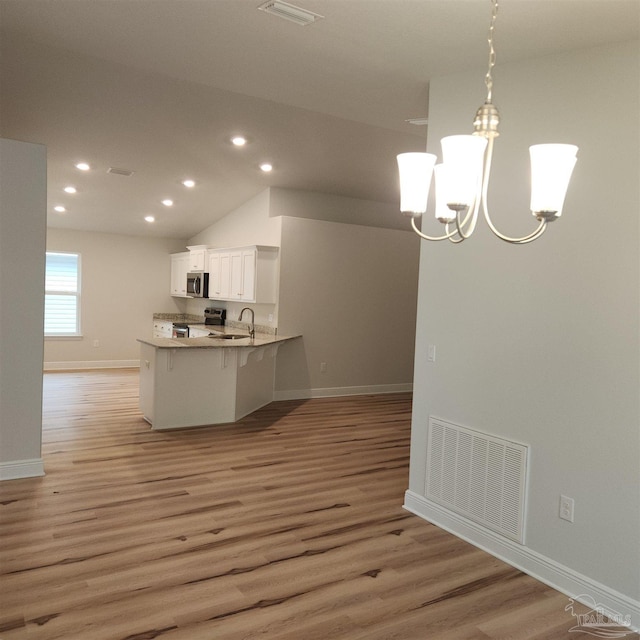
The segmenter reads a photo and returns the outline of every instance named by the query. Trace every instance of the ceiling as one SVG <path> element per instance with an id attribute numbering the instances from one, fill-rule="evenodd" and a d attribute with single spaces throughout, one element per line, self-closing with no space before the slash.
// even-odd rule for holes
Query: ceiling
<path id="1" fill-rule="evenodd" d="M 309 190 L 395 204 L 398 197 L 394 155 L 402 151 L 425 149 L 426 127 L 407 124 L 406 119 L 427 116 L 429 78 L 461 71 L 478 71 L 478 104 L 485 99 L 483 79 L 487 62 L 487 31 L 491 8 L 489 0 L 295 0 L 291 2 L 325 17 L 304 27 L 257 10 L 259 0 L 0 0 L 1 56 L 0 136 L 48 145 L 48 222 L 49 226 L 139 235 L 190 237 L 269 186 Z M 499 105 L 499 64 L 640 37 L 640 0 L 504 0 L 500 5 L 495 38 L 497 53 L 494 96 Z M 239 132 L 250 140 L 244 148 L 235 148 L 228 139 Z M 81 159 L 91 163 L 92 170 L 80 173 L 73 165 Z M 111 167 L 133 171 L 130 177 L 106 172 Z M 263 160 L 275 167 L 268 175 L 258 169 Z M 197 182 L 190 190 L 179 183 L 188 176 Z M 62 189 L 70 183 L 78 193 L 69 196 Z M 57 203 L 67 207 L 65 214 L 52 211 Z M 170 209 L 159 202 L 166 197 L 175 201 Z M 155 215 L 154 224 L 143 222 L 144 215 Z M 404 224 L 399 214 L 388 226 Z M 470 120 L 478 105 L 469 106 Z"/>

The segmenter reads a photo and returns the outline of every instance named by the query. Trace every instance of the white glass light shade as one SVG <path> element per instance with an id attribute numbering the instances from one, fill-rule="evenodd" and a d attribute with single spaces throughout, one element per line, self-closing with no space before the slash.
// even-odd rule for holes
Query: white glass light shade
<path id="1" fill-rule="evenodd" d="M 437 158 L 434 154 L 413 152 L 400 154 L 397 157 L 400 181 L 401 200 L 400 207 L 402 212 L 418 216 L 426 212 L 433 168 Z"/>
<path id="2" fill-rule="evenodd" d="M 574 145 L 562 144 L 539 144 L 530 147 L 531 170 L 531 198 L 530 207 L 533 215 L 545 214 L 552 219 L 560 216 L 566 193 L 573 169 L 577 160 L 576 155 L 578 147 Z"/>
<path id="3" fill-rule="evenodd" d="M 464 135 L 455 135 L 442 138 L 441 142 L 443 157 L 443 164 L 448 167 L 446 172 L 450 172 L 451 190 L 447 196 L 447 205 L 471 207 L 478 192 L 483 169 L 484 154 L 487 144 L 487 140 L 484 136 Z"/>
<path id="4" fill-rule="evenodd" d="M 451 172 L 442 163 L 434 166 L 435 188 L 435 216 L 438 221 L 444 223 L 452 222 L 455 218 L 456 212 L 448 207 L 447 203 L 450 197 L 451 189 Z"/>

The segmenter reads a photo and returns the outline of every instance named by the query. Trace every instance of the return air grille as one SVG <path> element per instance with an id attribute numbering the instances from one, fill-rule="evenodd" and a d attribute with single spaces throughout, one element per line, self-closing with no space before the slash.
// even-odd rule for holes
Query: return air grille
<path id="1" fill-rule="evenodd" d="M 528 447 L 431 417 L 429 421 L 426 486 L 425 493 L 426 497 L 468 518 L 520 543 L 524 543 L 524 524 L 526 472 Z"/>
<path id="2" fill-rule="evenodd" d="M 131 177 L 134 173 L 133 171 L 126 169 L 119 168 L 113 167 L 109 167 L 107 171 L 107 173 L 124 176 L 127 177 Z"/>

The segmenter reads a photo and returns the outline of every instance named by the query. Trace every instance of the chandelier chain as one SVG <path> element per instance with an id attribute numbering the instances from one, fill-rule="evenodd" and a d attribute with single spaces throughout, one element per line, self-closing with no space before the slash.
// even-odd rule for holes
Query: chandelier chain
<path id="1" fill-rule="evenodd" d="M 487 88 L 487 96 L 486 103 L 489 104 L 492 102 L 492 89 L 493 83 L 492 74 L 492 70 L 495 65 L 496 59 L 496 55 L 493 42 L 496 21 L 498 10 L 498 0 L 492 0 L 492 12 L 488 35 L 489 55 L 488 70 L 485 79 L 485 84 Z"/>

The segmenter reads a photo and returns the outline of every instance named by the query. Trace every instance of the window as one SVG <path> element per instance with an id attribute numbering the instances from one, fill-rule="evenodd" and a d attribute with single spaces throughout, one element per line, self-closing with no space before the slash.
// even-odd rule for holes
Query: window
<path id="1" fill-rule="evenodd" d="M 45 336 L 80 336 L 80 255 L 73 253 L 60 253 L 46 252 L 45 306 L 44 331 Z"/>

